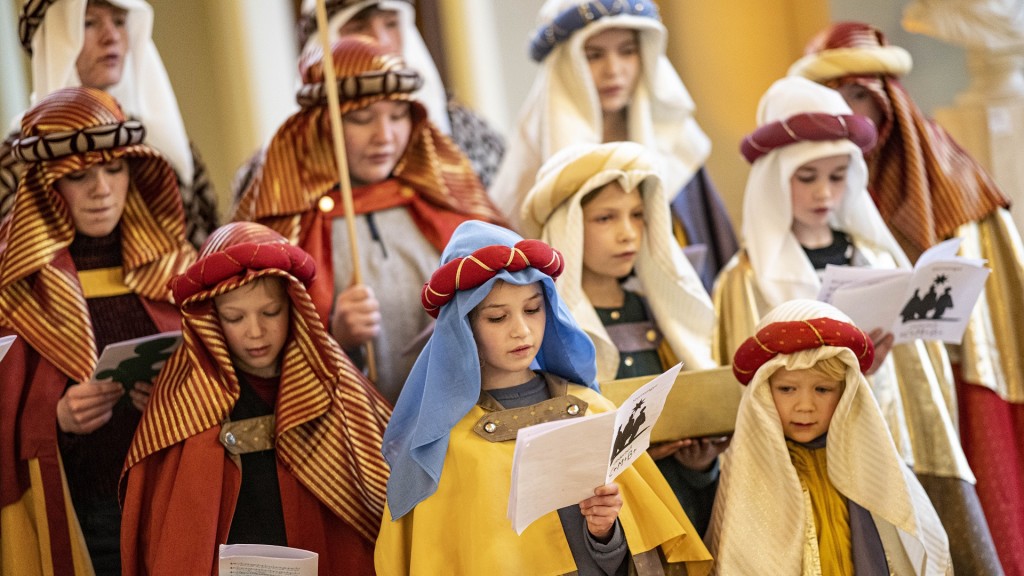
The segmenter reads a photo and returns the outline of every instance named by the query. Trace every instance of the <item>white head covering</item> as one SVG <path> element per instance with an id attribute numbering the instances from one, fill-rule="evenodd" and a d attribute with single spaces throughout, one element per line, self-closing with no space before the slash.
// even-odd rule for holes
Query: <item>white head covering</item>
<path id="1" fill-rule="evenodd" d="M 779 369 L 797 370 L 809 368 L 826 358 L 837 357 L 847 365 L 845 387 L 830 424 L 826 446 L 828 479 L 840 493 L 896 528 L 916 574 L 943 575 L 951 568 L 947 537 L 928 497 L 910 469 L 902 462 L 853 351 L 845 347 L 823 346 L 789 354 L 780 354 L 763 364 L 756 372 L 741 401 L 731 448 L 725 453 L 709 536 L 717 574 L 756 574 L 769 565 L 776 574 L 801 574 L 807 512 L 800 482 L 789 455 L 779 415 L 771 395 L 769 377 Z M 758 331 L 771 323 L 828 318 L 851 324 L 851 320 L 833 306 L 812 300 L 794 300 L 777 307 L 761 320 Z"/>
<path id="2" fill-rule="evenodd" d="M 657 18 L 624 13 L 599 17 L 555 46 L 542 61 L 540 70 L 520 112 L 517 130 L 490 191 L 497 205 L 510 217 L 517 217 L 522 200 L 534 181 L 536 172 L 544 161 L 567 146 L 585 143 L 597 144 L 603 142 L 603 121 L 599 97 L 586 60 L 583 47 L 587 39 L 609 28 L 626 28 L 638 31 L 641 61 L 640 79 L 628 109 L 628 140 L 643 144 L 655 154 L 656 170 L 662 178 L 669 195 L 673 198 L 705 162 L 711 150 L 710 141 L 693 118 L 695 106 L 690 95 L 665 55 L 667 31 Z M 538 29 L 547 26 L 560 14 L 579 5 L 590 3 L 577 0 L 548 0 L 538 13 Z"/>
<path id="3" fill-rule="evenodd" d="M 403 50 L 401 55 L 407 66 L 417 71 L 423 80 L 423 85 L 415 94 L 415 99 L 426 107 L 429 118 L 437 128 L 447 135 L 451 133 L 447 94 L 436 66 L 415 23 L 415 10 L 411 2 L 400 0 L 364 0 L 352 3 L 329 17 L 328 24 L 330 39 L 339 38 L 339 29 L 361 11 L 372 6 L 376 6 L 383 10 L 392 10 L 398 13 Z M 312 14 L 315 9 L 315 0 L 303 0 L 302 14 Z M 316 34 L 312 34 L 306 43 L 303 52 L 313 44 L 319 45 L 319 40 Z"/>
<path id="4" fill-rule="evenodd" d="M 698 276 L 674 239 L 668 205 L 660 179 L 650 161 L 651 153 L 637 143 L 620 142 L 572 146 L 554 155 L 539 171 L 536 184 L 524 200 L 522 217 L 524 230 L 528 237 L 538 237 L 563 253 L 567 265 L 556 285 L 559 294 L 577 321 L 594 342 L 597 349 L 598 382 L 614 380 L 619 364 L 619 353 L 582 288 L 584 229 L 582 200 L 587 194 L 612 182 L 618 182 L 628 194 L 639 188 L 643 201 L 646 226 L 636 263 L 636 275 L 660 330 L 676 356 L 691 370 L 715 367 L 711 352 L 711 336 L 715 320 L 713 306 Z"/>
<path id="5" fill-rule="evenodd" d="M 831 141 L 802 141 L 775 149 L 754 161 L 747 182 L 743 207 L 742 242 L 749 256 L 760 291 L 772 307 L 794 298 L 815 298 L 820 288 L 820 280 L 792 231 L 791 177 L 800 166 L 821 158 L 844 154 L 852 156 L 847 173 L 847 189 L 840 204 L 833 214 L 831 226 L 850 235 L 855 241 L 891 255 L 899 266 L 909 266 L 909 262 L 883 221 L 867 191 L 867 169 L 860 148 L 848 139 Z M 829 88 L 800 77 L 787 77 L 775 82 L 760 100 L 757 123 L 761 126 L 789 118 L 797 114 L 815 112 L 837 115 L 853 113 L 840 94 Z"/>
<path id="6" fill-rule="evenodd" d="M 195 169 L 189 141 L 172 86 L 152 38 L 153 10 L 145 0 L 108 0 L 112 4 L 127 11 L 128 46 L 121 81 L 106 91 L 115 97 L 127 115 L 141 121 L 146 129 L 146 143 L 166 156 L 184 185 L 191 185 Z M 84 44 L 84 21 L 88 0 L 59 0 L 50 5 L 32 39 L 32 75 L 33 85 L 32 104 L 58 89 L 81 86 L 75 64 Z"/>

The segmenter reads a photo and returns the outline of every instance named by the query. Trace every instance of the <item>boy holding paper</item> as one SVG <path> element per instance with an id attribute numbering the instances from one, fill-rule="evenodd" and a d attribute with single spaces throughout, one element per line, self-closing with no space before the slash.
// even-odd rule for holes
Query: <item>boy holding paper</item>
<path id="1" fill-rule="evenodd" d="M 839 93 L 803 78 L 789 77 L 775 82 L 760 100 L 757 129 L 745 138 L 740 149 L 752 165 L 744 199 L 743 249 L 719 277 L 713 296 L 719 316 L 715 345 L 722 357 L 754 333 L 754 328 L 764 313 L 785 301 L 797 298 L 815 299 L 821 287 L 820 274 L 827 264 L 876 268 L 910 267 L 907 259 L 880 216 L 866 189 L 867 172 L 862 153 L 875 143 L 875 127 L 866 117 L 854 115 Z M 872 390 L 905 462 L 912 466 L 934 502 L 948 532 L 971 536 L 957 539 L 956 559 L 994 558 L 992 544 L 974 486 L 975 478 L 965 459 L 951 415 L 955 413 L 952 372 L 945 349 L 939 342 L 916 341 L 892 347 L 892 336 L 873 326 L 867 327 L 876 347 L 875 361 L 867 371 Z M 989 573 L 986 568 L 966 572 Z"/>
<path id="2" fill-rule="evenodd" d="M 632 141 L 600 144 L 583 144 L 563 149 L 544 164 L 523 204 L 522 226 L 527 236 L 540 238 L 566 255 L 567 267 L 557 286 L 560 297 L 597 348 L 598 382 L 658 374 L 681 360 L 687 370 L 709 369 L 718 365 L 712 357 L 711 338 L 714 327 L 714 309 L 700 279 L 673 236 L 669 204 L 649 149 Z M 685 439 L 651 447 L 650 452 L 700 533 L 706 531 L 718 475 L 716 456 L 728 446 L 724 439 Z"/>
<path id="3" fill-rule="evenodd" d="M 19 335 L 4 362 L 0 385 L 0 525 L 0 572 L 7 574 L 120 574 L 118 476 L 142 410 L 149 397 L 150 383 L 136 383 L 127 397 L 120 383 L 93 380 L 98 352 L 109 344 L 178 328 L 180 319 L 166 282 L 193 261 L 195 253 L 185 236 L 185 218 L 174 169 L 162 155 L 142 143 L 146 131 L 139 122 L 128 120 L 112 95 L 90 88 L 67 88 L 43 98 L 22 120 L 20 138 L 14 142 L 14 154 L 27 165 L 11 214 L 0 229 L 0 336 L 13 333 Z"/>
<path id="4" fill-rule="evenodd" d="M 834 306 L 811 300 L 794 300 L 778 306 L 764 317 L 755 335 L 739 346 L 732 367 L 738 379 L 748 386 L 743 397 L 731 448 L 723 457 L 721 481 L 709 535 L 717 574 L 759 574 L 769 567 L 772 574 L 856 574 L 945 575 L 953 573 L 947 536 L 923 488 L 897 451 L 863 373 L 871 366 L 874 351 L 871 339 Z"/>
<path id="5" fill-rule="evenodd" d="M 206 241 L 197 262 L 172 281 L 174 296 L 182 310 L 184 342 L 164 368 L 125 462 L 123 535 L 124 575 L 213 573 L 219 544 L 247 543 L 288 546 L 318 553 L 320 574 L 373 575 L 373 548 L 384 503 L 387 468 L 379 451 L 390 406 L 343 353 L 321 323 L 306 289 L 316 274 L 314 260 L 268 227 L 254 223 L 233 223 L 217 229 Z"/>
<path id="6" fill-rule="evenodd" d="M 543 242 L 523 239 L 509 231 L 486 223 L 468 222 L 458 227 L 442 257 L 443 265 L 423 288 L 423 304 L 438 321 L 406 384 L 384 437 L 384 454 L 391 467 L 387 506 L 376 550 L 376 568 L 380 574 L 563 574 L 572 572 L 625 574 L 632 563 L 641 574 L 660 569 L 662 557 L 670 563 L 686 562 L 690 574 L 705 574 L 711 557 L 648 456 L 643 456 L 617 478 L 617 484 L 596 488 L 594 497 L 539 518 L 518 536 L 506 516 L 516 431 L 526 425 L 615 409 L 595 391 L 595 349 L 559 299 L 552 280 L 563 270 L 561 255 Z M 571 465 L 572 447 L 566 447 L 566 464 Z"/>

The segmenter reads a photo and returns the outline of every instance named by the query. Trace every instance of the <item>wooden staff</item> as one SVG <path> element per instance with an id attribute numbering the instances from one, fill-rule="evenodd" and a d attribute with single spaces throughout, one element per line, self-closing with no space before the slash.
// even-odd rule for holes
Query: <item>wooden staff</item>
<path id="1" fill-rule="evenodd" d="M 319 36 L 323 52 L 322 65 L 327 93 L 327 101 L 339 179 L 340 190 L 350 242 L 350 255 L 352 262 L 352 276 L 354 284 L 362 284 L 362 279 L 354 217 L 354 207 L 347 163 L 342 121 L 339 108 L 340 102 L 328 28 L 328 20 L 325 0 L 316 0 L 316 16 Z M 371 339 L 365 344 L 368 378 L 376 384 L 377 374 L 373 343 Z"/>

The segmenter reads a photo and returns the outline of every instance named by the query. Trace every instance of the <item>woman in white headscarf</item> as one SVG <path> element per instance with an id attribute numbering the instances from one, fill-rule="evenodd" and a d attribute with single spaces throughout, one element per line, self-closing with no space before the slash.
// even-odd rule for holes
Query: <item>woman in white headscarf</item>
<path id="1" fill-rule="evenodd" d="M 205 169 L 188 138 L 172 86 L 152 38 L 153 9 L 145 0 L 28 0 L 22 8 L 19 24 L 20 39 L 31 60 L 33 90 L 32 103 L 61 88 L 83 86 L 104 90 L 116 98 L 127 115 L 142 122 L 147 128 L 146 144 L 156 149 L 168 159 L 178 178 L 187 218 L 187 236 L 197 247 L 216 226 L 216 199 Z M 13 202 L 13 193 L 22 169 L 8 153 L 6 143 L 0 150 L 0 214 L 6 214 Z"/>
<path id="2" fill-rule="evenodd" d="M 708 289 L 716 273 L 736 250 L 735 237 L 723 206 L 703 168 L 712 145 L 694 119 L 694 102 L 665 55 L 667 33 L 653 2 L 625 2 L 621 0 L 548 0 L 538 14 L 538 28 L 531 45 L 531 57 L 542 65 L 523 107 L 506 157 L 490 192 L 498 206 L 515 222 L 524 197 L 533 184 L 538 169 L 553 154 L 570 145 L 628 140 L 643 144 L 653 152 L 657 172 L 662 179 L 672 209 L 675 232 Z"/>
<path id="3" fill-rule="evenodd" d="M 763 314 L 786 301 L 798 298 L 815 299 L 821 287 L 819 275 L 827 263 L 882 268 L 909 267 L 909 262 L 879 214 L 866 189 L 867 170 L 862 153 L 876 143 L 875 125 L 863 116 L 854 115 L 839 93 L 803 78 L 789 76 L 774 83 L 763 96 L 758 111 L 758 129 L 744 139 L 740 149 L 752 164 L 744 199 L 743 248 L 718 277 L 713 296 L 718 319 L 714 348 L 725 357 L 753 333 Z M 876 343 L 876 361 L 869 371 L 869 383 L 901 455 L 926 487 L 949 533 L 969 535 L 959 541 L 989 541 L 988 529 L 977 500 L 975 478 L 965 458 L 952 417 L 952 368 L 941 342 L 914 341 L 892 347 L 891 337 L 875 326 L 867 327 Z M 827 194 L 821 189 L 808 193 L 807 188 L 821 185 L 823 179 L 830 180 Z M 818 185 L 803 181 L 818 178 Z"/>

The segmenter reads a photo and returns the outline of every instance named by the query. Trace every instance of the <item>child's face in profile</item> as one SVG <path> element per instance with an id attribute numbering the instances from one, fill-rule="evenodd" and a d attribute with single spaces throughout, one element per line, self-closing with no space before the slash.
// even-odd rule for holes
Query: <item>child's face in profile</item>
<path id="1" fill-rule="evenodd" d="M 221 325 L 229 352 L 237 368 L 247 373 L 264 378 L 276 376 L 279 371 L 279 357 L 288 336 L 290 308 L 283 281 L 276 278 L 264 278 L 242 286 L 214 298 L 216 312 Z"/>
<path id="2" fill-rule="evenodd" d="M 484 300 L 470 314 L 470 324 L 481 360 L 481 382 L 484 389 L 506 388 L 527 382 L 534 376 L 529 367 L 539 351 L 544 335 L 546 318 L 545 299 L 541 284 L 516 285 L 498 281 Z"/>
<path id="3" fill-rule="evenodd" d="M 775 372 L 770 379 L 770 387 L 773 399 L 779 415 L 786 438 L 797 442 L 806 443 L 816 439 L 828 431 L 832 417 L 842 395 L 844 382 L 829 377 L 817 371 L 807 369 L 790 371 L 783 368 Z"/>
<path id="4" fill-rule="evenodd" d="M 627 193 L 618 182 L 611 182 L 584 199 L 583 206 L 584 236 L 584 275 L 594 275 L 621 278 L 627 276 L 633 268 L 641 245 L 645 228 L 643 199 L 639 191 L 635 189 Z"/>

